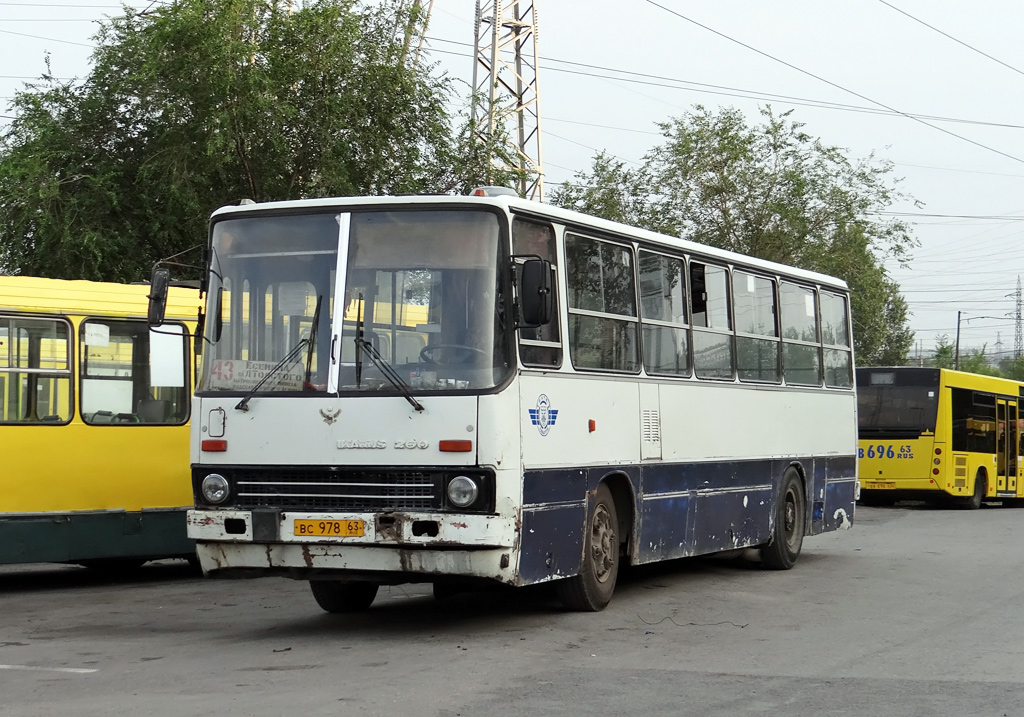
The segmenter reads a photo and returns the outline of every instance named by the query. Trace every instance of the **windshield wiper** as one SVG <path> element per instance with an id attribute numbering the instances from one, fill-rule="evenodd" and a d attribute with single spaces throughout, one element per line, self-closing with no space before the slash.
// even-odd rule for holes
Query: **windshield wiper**
<path id="1" fill-rule="evenodd" d="M 356 384 L 359 385 L 361 377 L 361 355 L 364 350 L 367 355 L 384 376 L 402 395 L 416 411 L 423 411 L 424 407 L 413 396 L 409 386 L 394 369 L 380 354 L 374 346 L 363 338 L 363 323 L 361 310 L 362 300 L 361 293 L 359 297 L 360 308 L 357 314 L 356 334 L 354 339 L 356 347 Z"/>
<path id="2" fill-rule="evenodd" d="M 300 353 L 301 349 L 311 343 L 310 338 L 302 338 L 277 364 L 268 371 L 265 375 L 245 396 L 234 408 L 243 411 L 248 411 L 248 403 L 255 394 L 268 380 L 284 366 L 295 359 Z"/>
<path id="3" fill-rule="evenodd" d="M 318 295 L 317 297 L 308 344 L 308 348 L 306 360 L 306 369 L 303 386 L 305 388 L 311 386 L 310 381 L 312 373 L 312 361 L 314 353 L 322 301 L 322 295 Z"/>

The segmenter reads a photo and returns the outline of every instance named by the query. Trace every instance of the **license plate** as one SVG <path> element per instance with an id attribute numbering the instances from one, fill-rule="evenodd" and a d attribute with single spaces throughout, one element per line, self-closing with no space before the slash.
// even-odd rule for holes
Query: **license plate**
<path id="1" fill-rule="evenodd" d="M 364 537 L 364 521 L 360 520 L 311 520 L 295 519 L 293 527 L 294 536 L 319 536 L 342 537 Z"/>
<path id="2" fill-rule="evenodd" d="M 871 490 L 874 489 L 885 489 L 890 490 L 896 488 L 895 482 L 862 482 L 862 488 Z"/>

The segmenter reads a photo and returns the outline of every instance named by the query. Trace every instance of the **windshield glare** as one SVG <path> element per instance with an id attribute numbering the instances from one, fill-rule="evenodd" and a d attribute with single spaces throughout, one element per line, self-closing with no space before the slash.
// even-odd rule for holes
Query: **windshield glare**
<path id="1" fill-rule="evenodd" d="M 341 324 L 339 391 L 394 393 L 485 389 L 504 381 L 508 368 L 508 352 L 499 269 L 499 229 L 497 216 L 489 212 L 436 210 L 391 212 L 356 212 L 352 214 L 343 302 L 335 301 L 340 223 L 336 214 L 260 217 L 224 220 L 214 225 L 206 335 L 209 342 L 198 391 L 249 392 L 262 380 L 257 393 L 326 391 L 333 331 Z M 389 381 L 384 373 L 392 367 L 401 381 Z M 318 296 L 322 307 L 313 332 Z M 368 346 L 357 347 L 358 332 Z"/>

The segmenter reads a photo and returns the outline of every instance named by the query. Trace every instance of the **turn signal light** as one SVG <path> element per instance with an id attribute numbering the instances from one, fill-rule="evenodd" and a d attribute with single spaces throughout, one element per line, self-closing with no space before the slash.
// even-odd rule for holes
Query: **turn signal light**
<path id="1" fill-rule="evenodd" d="M 439 444 L 439 450 L 443 452 L 468 452 L 472 451 L 472 440 L 453 440 L 441 440 Z"/>
<path id="2" fill-rule="evenodd" d="M 207 439 L 202 441 L 201 446 L 201 451 L 214 452 L 222 452 L 226 451 L 227 445 L 227 441 L 223 439 Z"/>

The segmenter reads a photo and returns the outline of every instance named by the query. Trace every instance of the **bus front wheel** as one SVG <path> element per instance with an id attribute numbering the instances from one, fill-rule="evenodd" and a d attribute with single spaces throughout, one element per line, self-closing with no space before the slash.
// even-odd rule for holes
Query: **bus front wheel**
<path id="1" fill-rule="evenodd" d="M 762 567 L 775 570 L 788 570 L 794 566 L 801 551 L 804 531 L 806 501 L 802 482 L 798 473 L 794 468 L 790 467 L 784 473 L 779 497 L 775 510 L 774 530 L 770 542 L 760 549 Z"/>
<path id="2" fill-rule="evenodd" d="M 615 587 L 619 566 L 619 547 L 617 511 L 611 492 L 606 484 L 602 483 L 597 489 L 586 525 L 582 563 L 578 575 L 558 581 L 556 585 L 559 596 L 566 608 L 573 611 L 592 612 L 603 610 L 610 601 Z"/>
<path id="3" fill-rule="evenodd" d="M 376 596 L 378 589 L 378 584 L 369 582 L 342 582 L 327 580 L 310 580 L 310 587 L 317 604 L 325 611 L 331 613 L 345 613 L 360 612 L 369 608 Z"/>

